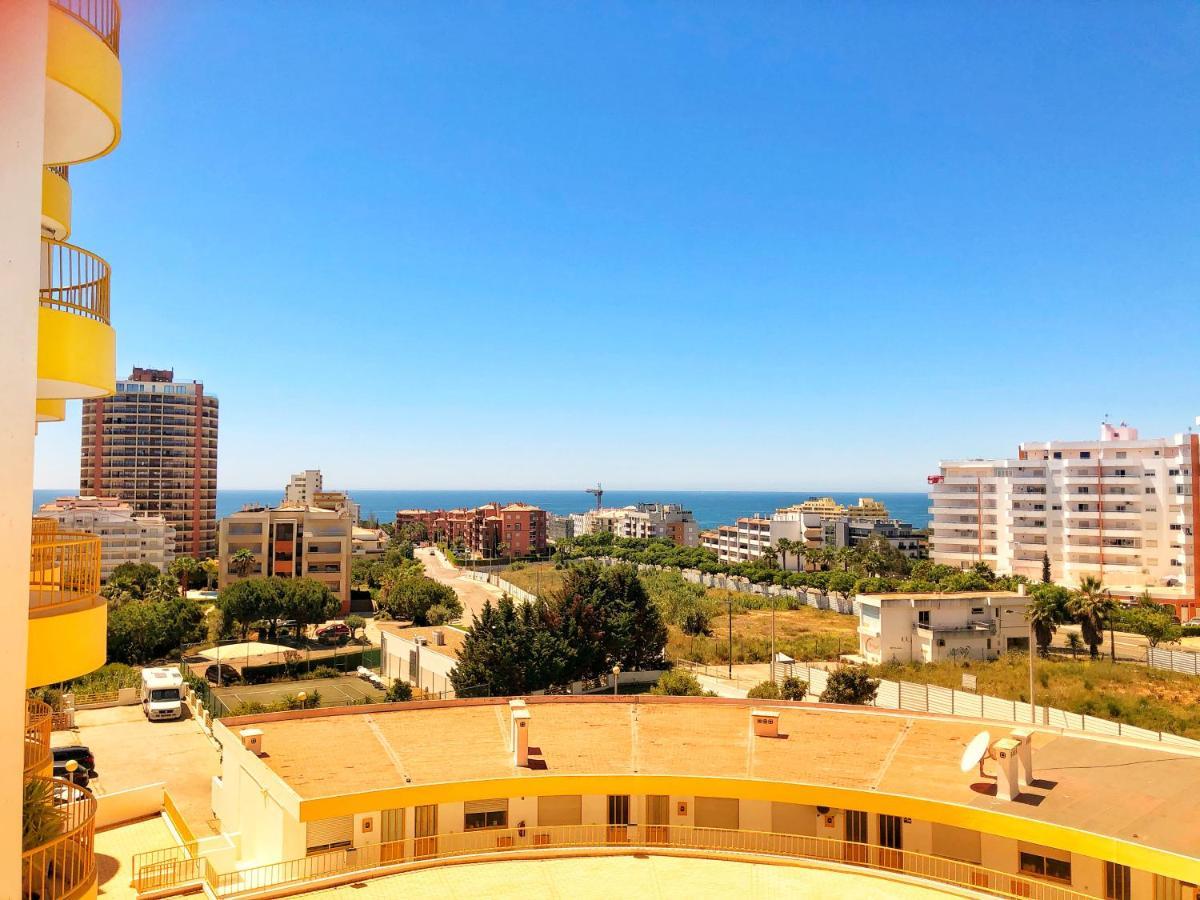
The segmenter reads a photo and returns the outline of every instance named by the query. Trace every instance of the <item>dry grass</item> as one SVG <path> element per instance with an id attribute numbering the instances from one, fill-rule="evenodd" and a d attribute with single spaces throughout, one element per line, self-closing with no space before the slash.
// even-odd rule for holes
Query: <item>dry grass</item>
<path id="1" fill-rule="evenodd" d="M 827 660 L 837 659 L 840 653 L 853 651 L 857 645 L 857 620 L 853 617 L 827 611 L 803 607 L 791 610 L 777 610 L 775 619 L 776 649 L 800 661 Z M 733 620 L 733 663 L 770 662 L 771 614 L 769 610 L 755 609 L 738 612 L 736 605 Z M 667 651 L 669 658 L 690 660 L 706 664 L 726 663 L 729 657 L 728 620 L 725 614 L 718 614 L 711 621 L 712 637 L 691 637 L 674 627 L 670 629 Z"/>
<path id="2" fill-rule="evenodd" d="M 1133 663 L 1113 663 L 1107 660 L 1092 661 L 1082 658 L 1078 660 L 1058 658 L 1037 661 L 1036 703 L 1149 729 L 1200 739 L 1200 678 L 1153 669 Z M 874 668 L 874 673 L 887 678 L 959 688 L 963 671 L 977 674 L 979 693 L 1028 702 L 1028 659 L 1026 655 L 1011 654 L 996 661 L 986 662 L 972 661 L 967 668 L 956 662 L 929 664 L 894 664 Z"/>
<path id="3" fill-rule="evenodd" d="M 498 573 L 501 578 L 522 589 L 547 598 L 561 587 L 564 577 L 564 570 L 556 569 L 554 563 L 535 563 L 524 565 L 519 569 L 505 568 Z"/>

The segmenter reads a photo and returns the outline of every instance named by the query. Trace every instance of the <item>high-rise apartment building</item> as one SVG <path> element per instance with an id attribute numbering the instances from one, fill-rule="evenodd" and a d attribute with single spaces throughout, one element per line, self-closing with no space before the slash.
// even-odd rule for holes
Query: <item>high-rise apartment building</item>
<path id="1" fill-rule="evenodd" d="M 1195 573 L 1195 527 L 1200 518 L 1200 435 L 1188 434 L 1142 440 L 1134 427 L 1103 423 L 1098 441 L 1023 442 L 1013 458 L 944 461 L 931 481 L 931 555 L 935 562 L 966 567 L 982 560 L 1001 574 L 1019 574 L 1040 581 L 1045 557 L 1049 560 L 1052 579 L 1072 586 L 1085 576 L 1099 577 L 1116 595 L 1131 596 L 1148 589 L 1157 600 L 1172 603 L 1184 618 L 1200 614 L 1200 592 Z"/>
<path id="2" fill-rule="evenodd" d="M 88 789 L 52 777 L 51 707 L 27 695 L 27 690 L 78 678 L 105 663 L 107 606 L 99 591 L 100 539 L 94 535 L 60 531 L 52 521 L 30 518 L 35 424 L 64 419 L 67 400 L 111 395 L 115 376 L 115 333 L 110 320 L 110 268 L 92 251 L 67 243 L 72 231 L 72 191 L 68 168 L 104 155 L 116 147 L 121 131 L 120 11 L 116 3 L 29 0 L 0 3 L 0 297 L 4 312 L 0 341 L 0 472 L 0 592 L 11 616 L 0 640 L 0 898 L 94 898 L 98 883 L 94 836 L 99 802 Z M 23 835 L 23 821 L 43 823 Z"/>
<path id="3" fill-rule="evenodd" d="M 628 507 L 591 509 L 582 514 L 583 527 L 579 534 L 594 534 L 607 532 L 622 537 L 647 539 L 652 538 L 663 538 L 671 540 L 681 546 L 697 546 L 699 542 L 699 530 L 692 512 L 677 504 L 655 503 L 639 503 Z"/>
<path id="4" fill-rule="evenodd" d="M 100 537 L 101 559 L 101 580 L 105 582 L 117 567 L 126 564 L 149 564 L 165 572 L 174 558 L 175 528 L 160 515 L 137 515 L 129 504 L 119 499 L 80 496 L 59 498 L 40 507 L 39 516 L 58 522 L 58 530 L 88 533 Z"/>
<path id="5" fill-rule="evenodd" d="M 302 472 L 293 474 L 285 487 L 284 498 L 284 503 L 291 505 L 309 505 L 317 493 L 323 491 L 323 477 L 321 471 L 316 469 L 310 469 Z"/>
<path id="6" fill-rule="evenodd" d="M 130 378 L 116 382 L 116 396 L 85 401 L 82 422 L 80 492 L 88 495 L 120 497 L 140 513 L 161 515 L 176 528 L 176 554 L 204 558 L 215 556 L 217 547 L 216 505 L 219 401 L 198 382 L 175 382 L 173 370 L 134 368 Z"/>
<path id="7" fill-rule="evenodd" d="M 250 507 L 222 518 L 219 530 L 219 587 L 224 587 L 242 578 L 269 576 L 288 578 L 309 577 L 324 584 L 339 599 L 342 615 L 350 611 L 350 572 L 353 538 L 353 522 L 346 511 L 322 509 L 310 506 L 284 505 L 276 508 Z M 247 550 L 251 558 L 243 565 L 237 556 L 239 550 Z"/>

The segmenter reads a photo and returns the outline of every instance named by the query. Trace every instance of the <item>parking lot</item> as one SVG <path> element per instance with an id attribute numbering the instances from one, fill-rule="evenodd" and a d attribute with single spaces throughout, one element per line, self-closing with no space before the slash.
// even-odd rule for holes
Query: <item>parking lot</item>
<path id="1" fill-rule="evenodd" d="M 309 699 L 316 693 L 320 693 L 320 707 L 354 704 L 367 696 L 378 702 L 383 699 L 385 693 L 357 676 L 348 675 L 334 678 L 304 680 L 256 685 L 241 685 L 212 689 L 212 693 L 219 699 L 232 714 L 241 704 L 254 702 L 269 705 L 295 696 L 302 691 Z"/>
<path id="2" fill-rule="evenodd" d="M 162 781 L 196 835 L 219 833 L 211 813 L 211 784 L 213 776 L 219 774 L 219 752 L 184 708 L 185 717 L 181 720 L 149 722 L 138 705 L 99 709 L 77 711 L 75 717 L 76 729 L 69 731 L 57 731 L 52 734 L 52 745 L 56 747 L 82 744 L 90 747 L 95 757 L 98 776 L 89 787 L 98 794 L 113 793 Z"/>

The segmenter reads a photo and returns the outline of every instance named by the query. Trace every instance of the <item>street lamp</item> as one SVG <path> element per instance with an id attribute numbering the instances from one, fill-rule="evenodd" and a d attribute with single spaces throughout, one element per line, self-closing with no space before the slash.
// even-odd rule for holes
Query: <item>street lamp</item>
<path id="1" fill-rule="evenodd" d="M 304 690 L 297 692 L 296 697 L 300 704 L 301 708 L 303 708 L 307 699 L 307 695 Z"/>
<path id="2" fill-rule="evenodd" d="M 613 679 L 613 695 L 617 697 L 618 691 L 619 676 L 621 669 L 619 664 L 615 664 L 612 669 Z"/>

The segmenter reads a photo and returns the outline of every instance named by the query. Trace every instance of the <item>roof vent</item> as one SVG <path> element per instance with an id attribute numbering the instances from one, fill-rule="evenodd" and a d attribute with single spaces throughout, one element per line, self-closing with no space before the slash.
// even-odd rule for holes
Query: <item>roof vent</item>
<path id="1" fill-rule="evenodd" d="M 434 644 L 438 646 L 445 646 L 445 634 L 443 630 L 437 629 L 432 632 Z"/>
<path id="2" fill-rule="evenodd" d="M 522 708 L 513 710 L 512 718 L 514 745 L 514 757 L 515 765 L 521 767 L 528 767 L 529 730 L 530 716 L 528 710 Z"/>
<path id="3" fill-rule="evenodd" d="M 779 712 L 772 710 L 751 710 L 750 713 L 755 737 L 766 737 L 775 738 L 779 737 L 778 726 Z"/>
<path id="4" fill-rule="evenodd" d="M 240 730 L 239 734 L 243 747 L 251 752 L 256 756 L 262 756 L 265 752 L 263 748 L 263 733 L 260 729 L 252 728 Z"/>

